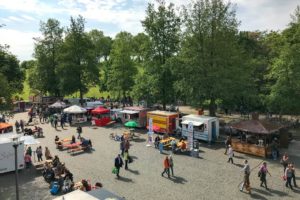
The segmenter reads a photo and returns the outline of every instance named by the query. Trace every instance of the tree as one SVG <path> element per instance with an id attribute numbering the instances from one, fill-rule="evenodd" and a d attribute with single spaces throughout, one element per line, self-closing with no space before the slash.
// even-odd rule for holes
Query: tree
<path id="1" fill-rule="evenodd" d="M 113 44 L 110 56 L 110 68 L 108 72 L 108 78 L 107 87 L 109 91 L 114 92 L 118 94 L 119 97 L 121 93 L 125 97 L 127 92 L 130 91 L 134 83 L 133 78 L 137 71 L 132 60 L 132 35 L 127 32 L 121 32 L 117 34 Z"/>
<path id="2" fill-rule="evenodd" d="M 282 46 L 278 57 L 275 59 L 269 74 L 268 75 L 269 78 L 274 80 L 274 83 L 271 87 L 271 91 L 268 97 L 268 105 L 269 109 L 275 113 L 284 114 L 300 114 L 300 105 L 299 101 L 300 95 L 300 57 L 299 59 L 300 51 L 300 9 L 299 5 L 296 9 L 288 28 L 284 30 L 282 34 L 284 45 Z"/>
<path id="3" fill-rule="evenodd" d="M 60 54 L 59 60 L 60 62 L 58 71 L 61 89 L 64 95 L 69 95 L 75 92 L 79 91 L 81 102 L 82 104 L 83 94 L 87 92 L 89 87 L 98 83 L 99 77 L 99 69 L 97 66 L 97 56 L 95 53 L 94 48 L 95 48 L 88 34 L 84 32 L 85 25 L 85 21 L 83 17 L 79 16 L 76 20 L 71 16 L 71 22 L 70 26 L 67 30 L 65 40 L 62 46 L 62 50 Z"/>
<path id="4" fill-rule="evenodd" d="M 11 54 L 8 50 L 8 46 L 4 46 L 0 47 L 0 72 L 6 79 L 8 83 L 11 92 L 13 93 L 17 93 L 22 91 L 23 87 L 23 82 L 25 77 L 24 75 L 24 71 L 22 71 L 18 61 L 15 55 Z"/>
<path id="5" fill-rule="evenodd" d="M 42 93 L 48 93 L 55 96 L 60 96 L 61 92 L 59 86 L 59 82 L 58 77 L 57 70 L 59 63 L 58 59 L 61 48 L 63 41 L 63 28 L 60 27 L 60 22 L 55 19 L 48 19 L 47 22 L 40 22 L 40 30 L 44 38 L 36 38 L 34 57 L 36 58 L 36 66 L 33 73 L 32 72 L 30 78 L 35 80 L 29 82 L 32 89 L 38 89 Z"/>
<path id="6" fill-rule="evenodd" d="M 95 29 L 92 29 L 88 34 L 91 40 L 95 47 L 95 50 L 97 58 L 99 62 L 102 60 L 107 61 L 112 47 L 112 40 L 110 37 L 106 36 L 105 36 L 103 32 Z"/>
<path id="7" fill-rule="evenodd" d="M 238 43 L 238 22 L 235 17 L 235 11 L 230 3 L 225 3 L 220 0 L 198 0 L 187 9 L 185 9 L 185 23 L 186 29 L 182 46 L 182 50 L 179 55 L 180 59 L 183 63 L 181 70 L 183 73 L 178 85 L 184 88 L 185 95 L 190 103 L 199 108 L 208 100 L 210 116 L 214 116 L 216 111 L 216 102 L 219 100 L 228 101 L 235 98 L 244 99 L 243 96 L 251 93 L 252 81 L 250 75 L 252 73 L 248 62 L 244 62 L 246 58 L 243 50 Z"/>
<path id="8" fill-rule="evenodd" d="M 12 107 L 12 93 L 11 88 L 9 83 L 5 76 L 1 73 L 0 74 L 0 83 L 1 87 L 0 94 L 0 113 L 4 113 L 3 112 L 11 109 Z"/>
<path id="9" fill-rule="evenodd" d="M 146 18 L 141 22 L 144 28 L 150 39 L 149 50 L 147 54 L 146 66 L 146 70 L 148 75 L 153 76 L 152 80 L 154 80 L 153 86 L 157 88 L 152 89 L 154 90 L 161 91 L 157 94 L 156 99 L 163 104 L 163 108 L 166 109 L 166 104 L 172 102 L 174 99 L 174 93 L 171 70 L 172 66 L 166 64 L 169 59 L 176 55 L 179 49 L 181 20 L 180 19 L 175 12 L 174 7 L 172 3 L 167 6 L 164 0 L 158 1 L 158 7 L 156 11 L 154 4 L 149 3 L 146 12 Z"/>

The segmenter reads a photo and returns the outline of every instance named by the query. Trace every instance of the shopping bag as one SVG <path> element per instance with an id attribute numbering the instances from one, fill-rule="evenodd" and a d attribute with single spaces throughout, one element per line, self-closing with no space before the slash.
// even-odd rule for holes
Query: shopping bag
<path id="1" fill-rule="evenodd" d="M 113 175 L 114 174 L 117 174 L 118 170 L 115 166 L 112 170 Z"/>

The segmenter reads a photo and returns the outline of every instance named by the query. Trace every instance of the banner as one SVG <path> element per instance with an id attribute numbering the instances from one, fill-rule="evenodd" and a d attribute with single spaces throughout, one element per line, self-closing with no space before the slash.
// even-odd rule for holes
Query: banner
<path id="1" fill-rule="evenodd" d="M 149 118 L 148 127 L 148 144 L 145 146 L 149 146 L 147 147 L 151 146 L 152 142 L 153 144 L 153 122 L 152 118 Z"/>
<path id="2" fill-rule="evenodd" d="M 189 149 L 192 150 L 193 148 L 193 124 L 194 123 L 190 122 L 188 124 L 188 141 Z"/>

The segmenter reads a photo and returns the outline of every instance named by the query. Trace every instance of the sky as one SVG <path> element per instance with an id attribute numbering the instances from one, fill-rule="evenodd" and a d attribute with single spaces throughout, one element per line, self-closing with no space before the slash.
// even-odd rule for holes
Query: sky
<path id="1" fill-rule="evenodd" d="M 12 53 L 21 61 L 32 59 L 34 44 L 33 38 L 41 36 L 39 29 L 40 21 L 46 22 L 50 18 L 54 18 L 60 21 L 62 26 L 67 27 L 71 16 L 76 17 L 80 14 L 86 19 L 86 30 L 97 29 L 102 30 L 104 34 L 113 37 L 120 31 L 127 31 L 136 34 L 143 31 L 141 22 L 145 17 L 145 12 L 148 2 L 152 2 L 155 0 L 0 0 L 0 25 L 4 25 L 0 30 L 0 44 L 8 44 Z M 290 16 L 296 8 L 300 4 L 300 0 L 231 0 L 230 2 L 236 5 L 237 19 L 241 21 L 240 30 L 254 31 L 257 30 L 283 30 L 291 20 Z M 166 2 L 173 2 L 177 8 L 187 4 L 188 0 L 166 0 Z"/>

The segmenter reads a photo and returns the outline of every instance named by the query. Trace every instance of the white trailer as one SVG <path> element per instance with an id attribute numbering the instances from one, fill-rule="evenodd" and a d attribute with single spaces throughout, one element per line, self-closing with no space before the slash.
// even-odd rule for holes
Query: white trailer
<path id="1" fill-rule="evenodd" d="M 188 124 L 191 122 L 193 125 L 193 131 L 194 139 L 203 140 L 209 142 L 209 143 L 216 140 L 219 136 L 219 119 L 216 117 L 212 117 L 200 115 L 185 115 L 187 116 L 183 116 L 180 124 L 180 128 L 182 136 L 187 137 L 188 137 Z"/>
<path id="2" fill-rule="evenodd" d="M 15 169 L 15 150 L 13 146 L 14 142 L 12 137 L 1 137 L 0 140 L 0 174 L 12 171 L 16 170 Z M 18 143 L 19 145 L 17 149 L 18 165 L 18 169 L 23 169 L 24 167 L 24 141 L 19 141 Z"/>

